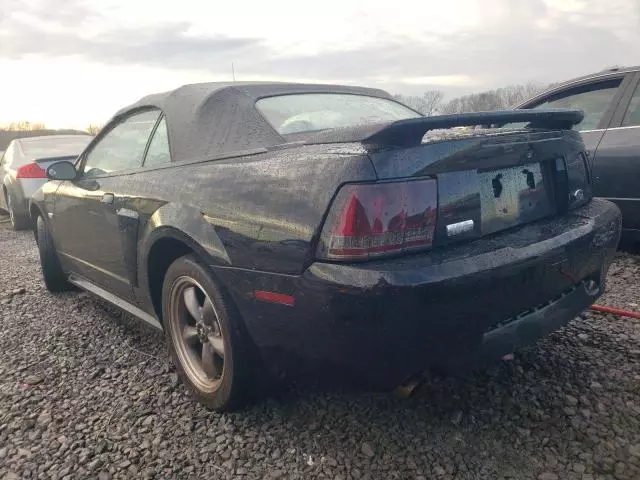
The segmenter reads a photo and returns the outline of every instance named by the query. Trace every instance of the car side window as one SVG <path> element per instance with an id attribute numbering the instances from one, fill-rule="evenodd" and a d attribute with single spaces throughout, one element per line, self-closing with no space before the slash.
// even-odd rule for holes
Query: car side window
<path id="1" fill-rule="evenodd" d="M 134 168 L 141 166 L 145 149 L 151 133 L 160 114 L 160 110 L 147 110 L 128 117 L 113 127 L 96 143 L 86 156 L 84 167 L 85 176 L 91 177 Z"/>
<path id="2" fill-rule="evenodd" d="M 167 129 L 165 117 L 163 116 L 157 126 L 150 143 L 145 157 L 144 164 L 145 167 L 150 166 L 154 166 L 169 163 L 171 160 Z"/>
<path id="3" fill-rule="evenodd" d="M 581 123 L 574 126 L 574 130 L 590 130 L 597 129 L 600 123 L 610 106 L 621 82 L 621 78 L 597 83 L 580 86 L 554 95 L 542 103 L 535 105 L 533 109 L 558 108 L 566 108 L 583 110 L 585 116 Z"/>
<path id="4" fill-rule="evenodd" d="M 640 126 L 640 83 L 635 91 L 627 110 L 621 126 L 625 127 L 634 126 Z"/>

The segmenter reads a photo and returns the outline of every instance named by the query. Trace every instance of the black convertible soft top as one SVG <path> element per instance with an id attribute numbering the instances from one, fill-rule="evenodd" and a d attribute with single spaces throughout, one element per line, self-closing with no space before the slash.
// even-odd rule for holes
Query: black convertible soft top
<path id="1" fill-rule="evenodd" d="M 293 136 L 298 142 L 310 144 L 360 142 L 366 146 L 374 148 L 405 147 L 418 145 L 427 131 L 462 126 L 485 125 L 515 122 L 528 122 L 532 128 L 557 129 L 568 129 L 582 120 L 583 114 L 579 111 L 554 109 L 502 111 L 414 118 L 387 123 L 362 125 L 292 136 L 285 138 L 276 131 L 256 108 L 256 100 L 272 96 L 308 93 L 336 93 L 362 95 L 393 100 L 387 92 L 377 89 L 335 85 L 285 83 L 235 82 L 231 83 L 205 83 L 185 85 L 174 90 L 147 96 L 118 112 L 116 118 L 126 115 L 137 110 L 152 107 L 160 109 L 165 115 L 169 134 L 172 161 L 206 160 L 219 157 L 240 155 L 265 149 L 290 142 Z"/>
<path id="2" fill-rule="evenodd" d="M 347 86 L 311 84 L 246 82 L 234 82 L 232 83 L 211 83 L 189 84 L 167 92 L 149 95 L 118 112 L 116 118 L 136 110 L 151 107 L 159 108 L 165 114 L 170 139 L 172 159 L 180 161 L 211 158 L 250 150 L 266 148 L 288 142 L 277 133 L 256 108 L 255 103 L 258 99 L 271 96 L 305 93 L 343 93 L 393 99 L 387 92 L 377 89 Z"/>

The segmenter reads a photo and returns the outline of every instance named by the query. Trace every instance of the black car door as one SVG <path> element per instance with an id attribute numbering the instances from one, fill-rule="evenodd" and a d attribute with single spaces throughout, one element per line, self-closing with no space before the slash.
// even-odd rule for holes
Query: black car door
<path id="1" fill-rule="evenodd" d="M 640 73 L 635 73 L 633 80 L 619 104 L 611 123 L 599 145 L 594 166 L 594 192 L 598 195 L 614 201 L 620 208 L 623 214 L 623 222 L 624 234 L 630 238 L 640 239 Z"/>
<path id="2" fill-rule="evenodd" d="M 54 208 L 53 231 L 60 257 L 66 268 L 109 291 L 126 299 L 133 299 L 131 256 L 135 254 L 135 243 L 137 239 L 138 213 L 124 206 L 122 199 L 133 195 L 128 190 L 127 176 L 140 169 L 153 131 L 160 118 L 160 110 L 143 110 L 118 119 L 110 123 L 79 160 L 78 168 L 79 172 L 78 178 L 72 182 L 62 182 L 56 193 Z"/>
<path id="3" fill-rule="evenodd" d="M 519 108 L 567 108 L 583 110 L 585 114 L 584 120 L 573 128 L 581 132 L 586 147 L 590 154 L 592 164 L 597 152 L 598 147 L 610 122 L 618 104 L 631 81 L 629 75 L 621 74 L 609 74 L 576 82 L 559 89 L 554 90 L 545 95 L 533 99 Z"/>

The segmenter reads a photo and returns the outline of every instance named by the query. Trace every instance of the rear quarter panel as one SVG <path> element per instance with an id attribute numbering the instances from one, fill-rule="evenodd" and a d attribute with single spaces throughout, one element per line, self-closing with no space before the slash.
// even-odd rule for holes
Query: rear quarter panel
<path id="1" fill-rule="evenodd" d="M 191 164 L 176 165 L 123 176 L 120 184 L 123 192 L 132 192 L 130 201 L 139 203 L 135 208 L 140 214 L 141 222 L 138 259 L 140 268 L 146 268 L 146 257 L 154 241 L 166 234 L 186 235 L 207 252 L 211 264 L 289 274 L 300 274 L 312 260 L 315 241 L 329 204 L 340 185 L 348 181 L 362 181 L 375 180 L 375 173 L 367 156 L 358 148 L 315 146 L 287 149 L 243 157 Z"/>

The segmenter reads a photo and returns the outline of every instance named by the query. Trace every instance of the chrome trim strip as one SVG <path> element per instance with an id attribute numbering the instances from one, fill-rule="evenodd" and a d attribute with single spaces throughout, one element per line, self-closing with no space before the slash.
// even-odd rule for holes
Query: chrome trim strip
<path id="1" fill-rule="evenodd" d="M 116 212 L 118 216 L 121 216 L 137 220 L 139 219 L 139 215 L 136 211 L 129 209 L 125 208 L 121 208 Z"/>
<path id="2" fill-rule="evenodd" d="M 640 202 L 640 198 L 626 197 L 628 198 L 612 197 L 603 197 L 607 200 L 612 201 L 625 201 Z"/>
<path id="3" fill-rule="evenodd" d="M 609 130 L 621 130 L 636 129 L 640 129 L 640 125 L 635 125 L 633 126 L 615 127 L 611 127 L 607 129 L 601 129 L 583 130 L 579 130 L 579 133 L 600 132 L 603 132 Z"/>
<path id="4" fill-rule="evenodd" d="M 456 223 L 447 225 L 446 228 L 447 236 L 450 237 L 454 236 L 474 230 L 474 221 L 470 219 L 471 220 L 467 220 L 460 222 Z"/>
<path id="5" fill-rule="evenodd" d="M 621 130 L 636 129 L 640 129 L 640 125 L 636 125 L 632 126 L 616 127 L 609 128 L 608 130 Z"/>

